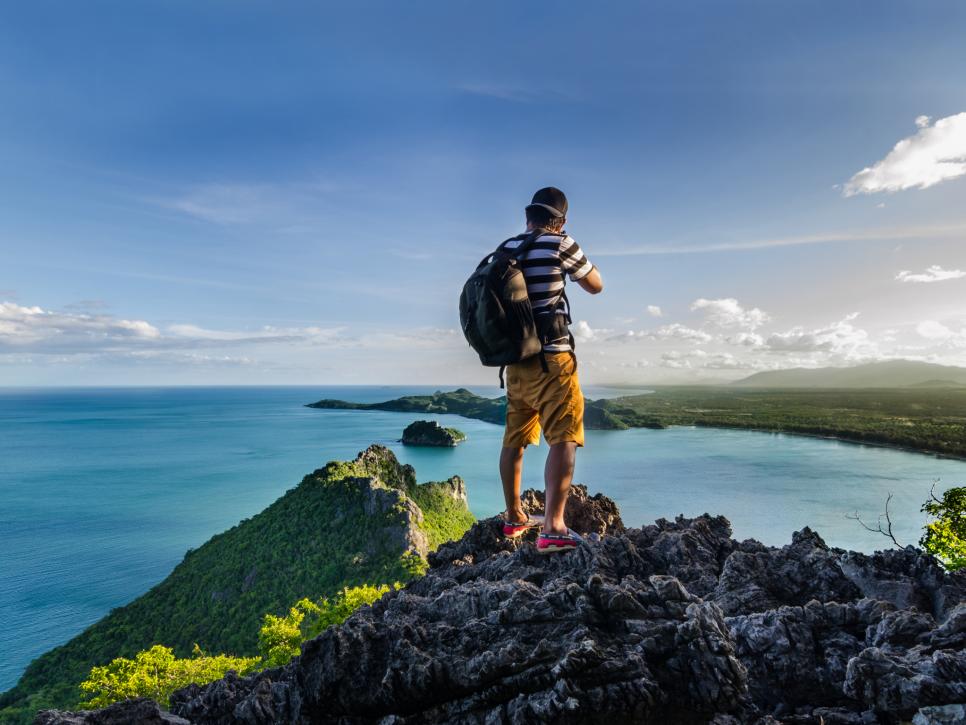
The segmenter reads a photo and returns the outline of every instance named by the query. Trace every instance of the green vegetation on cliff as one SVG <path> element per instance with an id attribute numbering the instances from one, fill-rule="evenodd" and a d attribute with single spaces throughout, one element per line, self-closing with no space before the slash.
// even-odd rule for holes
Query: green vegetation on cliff
<path id="1" fill-rule="evenodd" d="M 103 666 L 95 666 L 79 688 L 91 697 L 78 706 L 82 709 L 102 708 L 125 699 L 148 697 L 166 708 L 173 692 L 192 683 L 202 685 L 223 677 L 230 670 L 242 676 L 270 667 L 282 666 L 299 654 L 302 642 L 317 636 L 330 626 L 341 624 L 361 606 L 371 604 L 392 589 L 388 585 L 343 588 L 333 599 L 325 598 L 317 602 L 304 598 L 295 603 L 285 616 L 266 614 L 259 635 L 260 657 L 239 658 L 223 655 L 209 655 L 196 647 L 191 657 L 177 658 L 170 647 L 158 645 L 137 653 L 133 658 L 120 657 Z M 397 581 L 392 588 L 402 587 Z"/>
<path id="2" fill-rule="evenodd" d="M 618 430 L 635 427 L 662 428 L 675 425 L 721 427 L 832 437 L 847 441 L 896 447 L 966 458 L 966 388 L 941 389 L 930 387 L 867 389 L 751 389 L 734 386 L 690 386 L 686 387 L 656 387 L 652 393 L 585 402 L 585 428 L 601 430 Z M 451 393 L 437 392 L 430 396 L 413 396 L 375 404 L 358 404 L 326 400 L 311 404 L 317 408 L 367 409 L 453 413 L 502 425 L 506 398 L 482 398 L 462 388 Z"/>
<path id="3" fill-rule="evenodd" d="M 413 468 L 399 464 L 390 450 L 375 445 L 350 462 L 333 462 L 309 475 L 261 513 L 216 536 L 186 556 L 165 580 L 131 603 L 112 612 L 67 643 L 50 651 L 30 664 L 16 687 L 0 696 L 0 722 L 27 722 L 38 708 L 74 706 L 83 698 L 77 687 L 96 665 L 105 665 L 118 657 L 130 657 L 157 644 L 172 648 L 175 657 L 188 658 L 198 644 L 205 651 L 246 657 L 259 653 L 259 629 L 265 613 L 285 614 L 297 600 L 330 598 L 347 587 L 379 582 L 406 582 L 424 570 L 426 553 L 447 538 L 458 538 L 472 523 L 461 480 L 417 485 Z"/>

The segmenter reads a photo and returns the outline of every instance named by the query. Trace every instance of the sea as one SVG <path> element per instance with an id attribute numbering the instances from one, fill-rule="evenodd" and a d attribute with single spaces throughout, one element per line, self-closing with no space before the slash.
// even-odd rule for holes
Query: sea
<path id="1" fill-rule="evenodd" d="M 309 409 L 304 405 L 324 397 L 369 402 L 434 391 L 434 387 L 315 387 L 0 389 L 0 659 L 0 692 L 13 686 L 29 662 L 161 581 L 192 547 L 261 510 L 328 460 L 350 459 L 374 442 L 390 447 L 402 461 L 413 465 L 421 482 L 459 475 L 467 481 L 470 506 L 478 517 L 492 516 L 504 508 L 496 465 L 503 427 L 450 415 Z M 666 430 L 587 431 L 586 447 L 578 452 L 575 480 L 618 501 L 626 524 L 636 526 L 679 515 L 722 514 L 732 522 L 734 535 L 778 546 L 788 543 L 793 532 L 809 525 L 831 545 L 868 552 L 891 544 L 882 535 L 867 531 L 846 515 L 856 512 L 874 524 L 890 493 L 895 535 L 903 545 L 917 542 L 924 519 L 919 510 L 932 485 L 963 485 L 966 463 L 927 455 L 815 438 L 733 430 L 677 427 Z M 411 448 L 398 443 L 403 428 L 418 416 L 463 429 L 469 440 L 455 449 Z M 524 461 L 524 486 L 541 486 L 545 447 L 529 448 Z M 645 389 L 587 388 L 589 398 L 649 392 Z M 499 395 L 497 388 L 470 387 L 480 395 Z"/>

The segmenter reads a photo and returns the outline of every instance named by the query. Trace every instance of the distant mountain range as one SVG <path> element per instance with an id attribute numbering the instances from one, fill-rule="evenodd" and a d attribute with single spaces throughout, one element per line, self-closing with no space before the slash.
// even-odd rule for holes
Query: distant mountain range
<path id="1" fill-rule="evenodd" d="M 813 369 L 797 368 L 757 373 L 731 384 L 735 386 L 762 388 L 897 388 L 908 387 L 931 388 L 953 388 L 966 386 L 966 368 L 903 360 L 892 360 L 847 367 L 832 367 Z"/>

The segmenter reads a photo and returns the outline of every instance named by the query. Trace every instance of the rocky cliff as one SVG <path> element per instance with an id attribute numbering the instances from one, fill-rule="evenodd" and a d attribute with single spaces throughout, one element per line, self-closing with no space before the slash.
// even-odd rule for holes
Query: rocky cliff
<path id="1" fill-rule="evenodd" d="M 588 536 L 578 551 L 540 557 L 530 540 L 505 540 L 495 519 L 477 523 L 462 538 L 430 555 L 430 572 L 303 645 L 302 655 L 287 666 L 244 678 L 230 676 L 203 687 L 191 686 L 173 695 L 170 714 L 140 700 L 89 714 L 42 713 L 37 723 L 114 723 L 136 712 L 141 722 L 192 723 L 586 723 L 845 724 L 954 722 L 966 695 L 966 575 L 945 573 L 933 560 L 911 549 L 866 555 L 829 548 L 817 533 L 805 528 L 781 549 L 732 539 L 729 524 L 723 517 L 665 520 L 640 528 L 625 528 L 612 501 L 579 488 L 569 507 L 570 521 Z M 539 507 L 539 496 L 525 496 L 528 507 Z"/>
<path id="2" fill-rule="evenodd" d="M 189 656 L 195 642 L 207 651 L 249 656 L 258 652 L 258 631 L 265 613 L 281 614 L 302 597 L 313 599 L 334 595 L 341 587 L 406 581 L 426 566 L 427 553 L 444 541 L 460 537 L 474 521 L 466 503 L 465 483 L 456 476 L 447 481 L 418 484 L 412 466 L 401 465 L 389 449 L 373 445 L 351 461 L 334 461 L 310 474 L 262 512 L 217 535 L 186 556 L 165 580 L 126 606 L 118 608 L 68 642 L 33 661 L 16 687 L 0 697 L 0 722 L 22 722 L 37 709 L 33 702 L 55 707 L 72 706 L 83 698 L 77 687 L 95 665 L 104 665 L 119 656 L 129 657 L 157 643 L 172 647 L 179 656 Z"/>

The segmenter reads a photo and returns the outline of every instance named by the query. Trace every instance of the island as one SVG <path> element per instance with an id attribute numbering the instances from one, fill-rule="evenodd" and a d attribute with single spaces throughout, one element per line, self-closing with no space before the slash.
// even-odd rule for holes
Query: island
<path id="1" fill-rule="evenodd" d="M 453 447 L 466 440 L 466 435 L 457 429 L 441 426 L 437 421 L 417 420 L 406 427 L 400 441 L 405 445 L 436 447 Z"/>
<path id="2" fill-rule="evenodd" d="M 722 385 L 718 386 L 656 386 L 651 393 L 596 400 L 585 399 L 584 427 L 591 430 L 621 430 L 631 428 L 663 429 L 672 426 L 691 426 L 732 428 L 821 437 L 966 459 L 966 388 L 903 387 L 893 388 L 780 389 Z M 376 403 L 358 403 L 324 399 L 308 405 L 313 408 L 436 413 L 449 413 L 497 424 L 503 424 L 506 397 L 486 398 L 462 388 L 453 391 L 405 397 Z"/>

